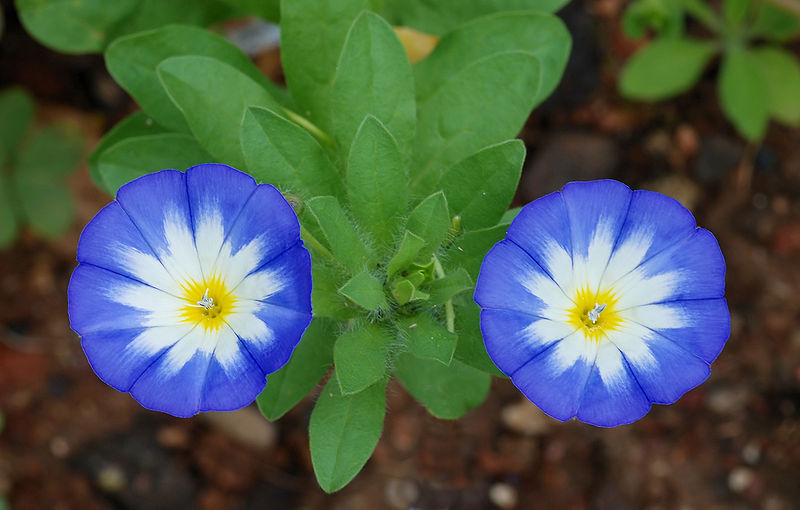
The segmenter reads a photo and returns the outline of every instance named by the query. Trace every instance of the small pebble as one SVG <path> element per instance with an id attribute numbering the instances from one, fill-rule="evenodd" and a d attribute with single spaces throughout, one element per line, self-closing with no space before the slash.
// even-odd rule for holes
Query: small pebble
<path id="1" fill-rule="evenodd" d="M 107 493 L 117 493 L 122 491 L 127 485 L 127 478 L 122 468 L 115 464 L 108 464 L 101 469 L 97 474 L 96 483 L 101 490 Z"/>
<path id="2" fill-rule="evenodd" d="M 760 460 L 761 456 L 761 448 L 759 444 L 753 441 L 746 444 L 742 450 L 742 458 L 749 464 L 756 464 Z"/>
<path id="3" fill-rule="evenodd" d="M 243 445 L 259 450 L 267 449 L 274 444 L 277 438 L 277 432 L 274 424 L 268 421 L 254 407 L 247 407 L 231 412 L 213 412 L 205 413 L 201 416 L 213 427 L 223 432 Z"/>
<path id="4" fill-rule="evenodd" d="M 733 492 L 740 493 L 749 488 L 753 483 L 755 476 L 752 470 L 748 468 L 739 466 L 731 471 L 728 478 L 728 486 Z"/>
<path id="5" fill-rule="evenodd" d="M 70 447 L 67 441 L 63 437 L 57 436 L 51 439 L 49 446 L 51 454 L 55 457 L 59 458 L 63 458 L 67 456 L 70 451 Z"/>
<path id="6" fill-rule="evenodd" d="M 419 498 L 420 492 L 417 484 L 410 480 L 398 479 L 390 479 L 386 484 L 384 491 L 384 496 L 387 502 L 392 508 L 405 509 L 413 506 Z"/>
<path id="7" fill-rule="evenodd" d="M 526 399 L 522 399 L 518 403 L 506 406 L 502 409 L 501 417 L 503 424 L 511 430 L 521 434 L 533 436 L 544 434 L 549 430 L 550 424 L 550 419 L 532 403 Z"/>
<path id="8" fill-rule="evenodd" d="M 516 489 L 510 485 L 505 483 L 494 483 L 489 490 L 489 500 L 497 506 L 503 509 L 510 509 L 516 507 L 518 500 L 518 493 Z"/>

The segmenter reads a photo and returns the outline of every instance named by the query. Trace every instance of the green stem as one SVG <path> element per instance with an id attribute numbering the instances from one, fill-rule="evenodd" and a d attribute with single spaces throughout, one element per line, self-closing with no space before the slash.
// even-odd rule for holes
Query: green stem
<path id="1" fill-rule="evenodd" d="M 306 118 L 288 109 L 284 108 L 284 112 L 289 118 L 291 120 L 308 131 L 314 136 L 324 143 L 331 147 L 335 148 L 335 143 L 326 133 Z"/>
<path id="2" fill-rule="evenodd" d="M 301 224 L 301 237 L 305 244 L 311 248 L 313 252 L 314 251 L 325 258 L 333 262 L 337 262 L 331 253 Z"/>
<path id="3" fill-rule="evenodd" d="M 446 301 L 444 305 L 445 307 L 445 312 L 446 328 L 448 332 L 455 333 L 455 328 L 454 324 L 455 316 L 454 309 L 451 298 Z M 434 264 L 434 272 L 436 277 L 440 279 L 445 277 L 445 273 L 443 268 L 437 257 L 434 254 L 433 258 Z"/>
<path id="4" fill-rule="evenodd" d="M 714 33 L 720 33 L 723 28 L 721 21 L 713 9 L 710 8 L 709 5 L 702 0 L 683 0 L 683 5 L 684 9 Z"/>

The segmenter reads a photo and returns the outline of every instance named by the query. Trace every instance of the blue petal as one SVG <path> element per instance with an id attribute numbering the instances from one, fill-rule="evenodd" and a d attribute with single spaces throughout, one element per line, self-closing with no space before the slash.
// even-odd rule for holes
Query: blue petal
<path id="1" fill-rule="evenodd" d="M 311 313 L 311 260 L 310 255 L 300 241 L 298 244 L 268 262 L 245 278 L 233 292 L 240 298 L 249 300 L 262 301 L 300 312 Z"/>
<path id="2" fill-rule="evenodd" d="M 515 243 L 534 259 L 543 270 L 564 289 L 568 288 L 572 279 L 572 269 L 570 231 L 567 211 L 564 200 L 559 192 L 555 192 L 538 199 L 523 207 L 509 227 L 507 233 L 507 238 Z"/>
<path id="3" fill-rule="evenodd" d="M 135 382 L 130 390 L 131 395 L 143 406 L 152 410 L 164 412 L 179 417 L 190 417 L 200 411 L 202 395 L 211 355 L 210 351 L 195 350 L 193 355 L 176 370 L 170 366 L 169 353 L 176 349 L 184 348 L 183 343 L 194 343 L 193 333 L 181 339 L 178 343 L 156 359 Z"/>
<path id="4" fill-rule="evenodd" d="M 514 311 L 488 309 L 482 310 L 480 324 L 487 352 L 494 363 L 506 375 L 512 374 L 529 361 L 551 345 L 572 333 L 574 329 L 565 324 L 538 317 L 523 314 Z"/>
<path id="5" fill-rule="evenodd" d="M 226 327 L 221 334 L 210 362 L 205 377 L 205 383 L 200 404 L 200 411 L 225 411 L 238 409 L 252 402 L 264 388 L 266 383 L 266 376 L 246 348 L 231 329 Z"/>
<path id="6" fill-rule="evenodd" d="M 570 302 L 564 293 L 545 271 L 521 248 L 510 240 L 504 240 L 497 243 L 484 258 L 478 278 L 474 298 L 481 307 L 486 308 L 512 310 L 529 315 L 548 317 L 548 308 L 566 308 Z"/>
<path id="7" fill-rule="evenodd" d="M 135 329 L 150 326 L 174 325 L 173 317 L 169 316 L 160 317 L 152 312 L 149 303 L 163 300 L 174 302 L 175 298 L 159 290 L 106 269 L 88 264 L 79 264 L 74 271 L 69 284 L 68 293 L 68 311 L 71 328 L 82 335 L 97 331 L 113 331 L 123 329 Z M 126 294 L 135 291 L 148 298 L 139 307 L 122 299 Z"/>
<path id="8" fill-rule="evenodd" d="M 577 418 L 581 421 L 597 426 L 610 427 L 631 423 L 643 417 L 649 410 L 651 405 L 629 368 L 622 354 L 612 342 L 602 342 L 599 346 L 595 363 L 585 387 L 585 391 L 577 413 Z"/>
<path id="9" fill-rule="evenodd" d="M 625 185 L 617 181 L 608 180 L 576 182 L 566 184 L 561 193 L 565 203 L 569 219 L 573 257 L 574 277 L 578 285 L 587 285 L 591 288 L 597 288 L 616 245 L 623 225 L 627 216 L 633 192 Z"/>
<path id="10" fill-rule="evenodd" d="M 658 333 L 678 346 L 709 364 L 715 360 L 724 346 L 730 335 L 730 315 L 725 298 L 711 299 L 685 300 L 631 309 L 626 315 L 631 320 Z M 668 316 L 666 321 L 659 321 L 641 315 L 649 309 L 666 306 L 668 311 L 678 316 L 678 320 L 670 321 Z"/>
<path id="11" fill-rule="evenodd" d="M 101 380 L 120 391 L 127 392 L 136 380 L 167 347 L 150 354 L 144 354 L 130 347 L 143 333 L 170 334 L 173 328 L 164 326 L 152 328 L 124 329 L 112 331 L 97 331 L 89 333 L 83 335 L 81 341 L 84 351 L 93 370 Z M 183 336 L 178 334 L 174 339 L 175 343 Z"/>
<path id="12" fill-rule="evenodd" d="M 155 258 L 149 244 L 145 241 L 140 232 L 117 201 L 113 201 L 96 214 L 84 229 L 79 240 L 77 252 L 77 260 L 82 263 L 92 264 L 149 284 L 148 279 L 157 282 L 159 278 L 154 278 L 152 267 L 145 275 L 141 270 L 137 271 L 131 264 L 131 255 L 136 255 Z M 169 277 L 169 275 L 160 275 L 160 278 Z M 166 273 L 162 265 L 159 269 Z"/>
<path id="13" fill-rule="evenodd" d="M 689 236 L 651 258 L 613 284 L 621 297 L 617 305 L 622 309 L 652 303 L 700 299 L 723 298 L 725 287 L 725 262 L 716 239 L 708 230 L 698 228 Z"/>
<path id="14" fill-rule="evenodd" d="M 216 164 L 204 164 L 186 169 L 186 186 L 196 244 L 204 274 L 209 274 L 225 239 L 226 233 L 230 231 L 237 218 L 256 188 L 256 181 L 246 174 L 226 165 Z"/>
<path id="15" fill-rule="evenodd" d="M 175 170 L 165 170 L 145 175 L 121 187 L 117 194 L 117 200 L 169 273 L 177 280 L 182 281 L 192 279 L 199 281 L 202 277 L 195 245 L 191 213 L 189 208 L 185 174 Z"/>
<path id="16" fill-rule="evenodd" d="M 535 404 L 545 413 L 558 420 L 565 421 L 575 416 L 584 394 L 584 389 L 593 366 L 594 357 L 591 352 L 585 356 L 579 357 L 570 365 L 566 367 L 559 360 L 559 349 L 564 342 L 581 341 L 583 334 L 575 333 L 566 339 L 555 343 L 533 358 L 511 375 L 512 381 L 529 400 Z"/>
<path id="17" fill-rule="evenodd" d="M 258 268 L 300 242 L 300 226 L 294 211 L 276 188 L 266 183 L 258 186 L 240 212 L 237 219 L 227 234 L 226 244 L 231 245 L 231 253 L 235 254 L 255 240 L 260 244 L 260 249 L 250 271 L 246 274 Z"/>
<path id="18" fill-rule="evenodd" d="M 669 404 L 674 402 L 689 390 L 703 382 L 711 374 L 707 363 L 658 333 L 642 327 L 640 328 L 631 328 L 627 331 L 612 335 L 612 341 L 622 352 L 628 363 L 629 368 L 650 402 L 661 404 Z"/>
<path id="19" fill-rule="evenodd" d="M 235 313 L 227 318 L 228 323 L 261 369 L 264 374 L 270 374 L 281 368 L 289 359 L 295 347 L 310 323 L 312 317 L 310 312 L 301 312 L 259 301 L 248 301 L 236 305 L 243 310 L 246 305 L 248 310 Z"/>

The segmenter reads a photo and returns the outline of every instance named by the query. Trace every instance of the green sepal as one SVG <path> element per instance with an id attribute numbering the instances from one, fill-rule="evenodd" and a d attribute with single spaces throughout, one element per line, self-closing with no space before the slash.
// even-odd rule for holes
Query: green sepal
<path id="1" fill-rule="evenodd" d="M 408 267 L 417 257 L 422 249 L 426 245 L 426 241 L 412 232 L 406 231 L 402 240 L 395 254 L 389 262 L 387 268 L 387 277 L 390 279 L 398 272 Z"/>
<path id="2" fill-rule="evenodd" d="M 430 296 L 426 293 L 420 290 L 409 279 L 404 279 L 394 283 L 392 287 L 392 294 L 397 304 L 401 306 L 412 301 L 425 300 Z"/>
<path id="3" fill-rule="evenodd" d="M 372 311 L 389 308 L 387 302 L 382 282 L 368 271 L 363 271 L 349 280 L 339 289 L 339 293 L 346 297 L 366 310 Z"/>

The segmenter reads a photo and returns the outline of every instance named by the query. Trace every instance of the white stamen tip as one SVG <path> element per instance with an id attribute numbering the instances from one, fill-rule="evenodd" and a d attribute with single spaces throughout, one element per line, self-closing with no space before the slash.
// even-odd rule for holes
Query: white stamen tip
<path id="1" fill-rule="evenodd" d="M 588 317 L 595 325 L 599 317 L 600 313 L 606 308 L 606 304 L 601 305 L 596 303 L 594 308 L 587 313 Z"/>
<path id="2" fill-rule="evenodd" d="M 209 289 L 207 288 L 202 296 L 201 300 L 197 301 L 197 307 L 202 307 L 208 310 L 214 307 L 214 299 L 208 297 Z"/>

